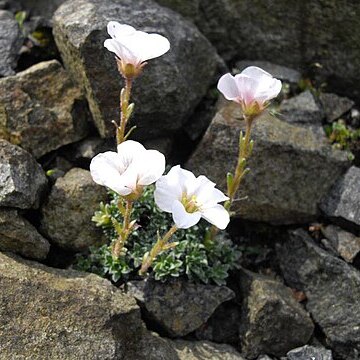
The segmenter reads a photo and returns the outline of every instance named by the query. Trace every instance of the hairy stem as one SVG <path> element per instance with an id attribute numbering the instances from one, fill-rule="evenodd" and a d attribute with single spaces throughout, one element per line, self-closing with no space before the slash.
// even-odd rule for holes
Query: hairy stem
<path id="1" fill-rule="evenodd" d="M 121 93 L 120 98 L 120 123 L 118 127 L 116 132 L 117 142 L 118 145 L 122 143 L 125 139 L 125 131 L 127 123 L 129 119 L 128 109 L 132 86 L 132 79 L 130 78 L 125 78 L 125 86 Z"/>
<path id="2" fill-rule="evenodd" d="M 236 194 L 240 186 L 241 182 L 243 178 L 246 173 L 246 169 L 247 161 L 251 153 L 250 141 L 251 129 L 253 118 L 245 117 L 246 126 L 245 135 L 244 137 L 241 131 L 240 133 L 239 142 L 239 148 L 237 164 L 235 170 L 233 181 L 227 190 L 227 194 L 229 198 L 225 205 L 226 208 L 229 212 L 233 202 Z"/>
<path id="3" fill-rule="evenodd" d="M 142 265 L 140 271 L 139 270 L 140 275 L 144 275 L 152 264 L 155 259 L 161 251 L 163 251 L 165 246 L 172 236 L 177 230 L 178 228 L 174 224 L 167 233 L 160 239 L 158 239 L 156 243 L 148 255 L 144 257 Z"/>
<path id="4" fill-rule="evenodd" d="M 118 237 L 118 238 L 113 245 L 112 252 L 114 257 L 118 258 L 121 254 L 124 247 L 127 239 L 130 234 L 131 230 L 130 222 L 131 218 L 132 206 L 133 205 L 132 201 L 127 200 L 126 202 L 126 206 L 124 216 L 123 225 L 121 231 L 121 232 Z"/>
<path id="5" fill-rule="evenodd" d="M 250 141 L 252 122 L 253 124 L 254 117 L 244 116 L 245 122 L 246 124 L 245 137 L 241 131 L 239 137 L 239 142 L 238 157 L 234 175 L 232 180 L 230 184 L 228 184 L 227 193 L 229 200 L 225 202 L 224 206 L 227 211 L 230 212 L 233 203 L 235 199 L 236 194 L 240 186 L 242 180 L 248 171 L 246 167 L 247 160 L 251 154 L 251 139 Z M 213 225 L 211 226 L 209 234 L 211 239 L 214 240 L 219 230 L 218 228 Z"/>

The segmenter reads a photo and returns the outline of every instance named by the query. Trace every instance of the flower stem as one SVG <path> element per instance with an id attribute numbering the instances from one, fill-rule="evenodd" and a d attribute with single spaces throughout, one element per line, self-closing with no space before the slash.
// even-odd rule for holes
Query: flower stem
<path id="1" fill-rule="evenodd" d="M 242 180 L 246 174 L 249 170 L 246 166 L 247 160 L 250 156 L 252 151 L 252 143 L 250 139 L 251 133 L 252 124 L 255 117 L 247 116 L 244 115 L 246 125 L 245 134 L 244 136 L 242 130 L 239 135 L 239 142 L 238 157 L 234 175 L 232 176 L 232 180 L 227 182 L 227 195 L 229 198 L 229 200 L 225 202 L 224 206 L 226 210 L 230 213 L 231 207 L 234 201 L 237 192 L 240 186 Z M 212 226 L 209 231 L 209 235 L 212 240 L 214 240 L 219 230 L 218 228 L 213 225 Z"/>
<path id="2" fill-rule="evenodd" d="M 125 87 L 121 90 L 120 99 L 120 123 L 118 127 L 117 128 L 116 134 L 117 142 L 118 145 L 122 143 L 125 139 L 125 132 L 126 126 L 131 114 L 131 111 L 129 111 L 129 102 L 131 93 L 132 85 L 132 78 L 126 77 L 125 78 Z"/>
<path id="3" fill-rule="evenodd" d="M 172 236 L 177 230 L 178 229 L 176 225 L 173 225 L 167 233 L 161 238 L 159 238 L 154 246 L 151 250 L 149 254 L 145 255 L 143 261 L 141 268 L 139 272 L 140 275 L 144 275 L 152 264 L 155 259 L 161 251 L 166 250 L 167 241 L 168 242 Z"/>
<path id="4" fill-rule="evenodd" d="M 123 224 L 121 231 L 118 237 L 118 238 L 113 245 L 112 251 L 113 257 L 117 258 L 121 255 L 127 239 L 130 234 L 132 227 L 130 224 L 131 215 L 133 202 L 128 200 L 127 199 L 125 210 Z"/>
<path id="5" fill-rule="evenodd" d="M 231 207 L 242 180 L 244 176 L 248 171 L 246 167 L 248 158 L 251 155 L 252 147 L 250 139 L 252 123 L 254 118 L 250 117 L 244 115 L 246 125 L 245 136 L 240 131 L 239 140 L 239 147 L 237 163 L 233 180 L 230 184 L 228 184 L 227 194 L 229 198 L 225 205 L 225 207 L 229 212 Z"/>

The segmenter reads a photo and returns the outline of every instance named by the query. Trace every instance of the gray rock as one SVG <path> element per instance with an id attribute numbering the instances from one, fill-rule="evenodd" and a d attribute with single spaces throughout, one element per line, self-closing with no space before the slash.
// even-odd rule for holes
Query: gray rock
<path id="1" fill-rule="evenodd" d="M 345 260 L 351 263 L 360 251 L 360 238 L 351 233 L 344 230 L 339 227 L 333 225 L 329 225 L 325 227 L 322 227 L 321 230 L 327 241 L 321 240 L 325 247 L 330 247 L 331 250 L 335 251 L 336 254 L 341 256 Z"/>
<path id="2" fill-rule="evenodd" d="M 7 10 L 13 13 L 14 14 L 19 11 L 21 11 L 22 8 L 18 0 L 0 0 L 0 9 Z"/>
<path id="3" fill-rule="evenodd" d="M 350 99 L 345 97 L 341 97 L 335 94 L 331 93 L 322 93 L 318 96 L 324 110 L 327 122 L 333 122 L 341 117 L 342 115 L 351 110 L 355 103 Z"/>
<path id="4" fill-rule="evenodd" d="M 215 82 L 207 93 L 183 127 L 184 132 L 188 138 L 192 141 L 196 142 L 201 139 L 201 138 L 210 124 L 212 119 L 216 112 L 218 100 L 218 93 L 215 89 Z M 227 68 L 218 72 L 219 77 L 223 74 L 229 71 Z"/>
<path id="5" fill-rule="evenodd" d="M 123 293 L 109 282 L 93 274 L 50 268 L 39 264 L 10 257 L 0 253 L 0 315 L 2 320 L 0 324 L 0 346 L 2 359 L 51 359 L 56 360 L 101 359 L 118 360 L 122 359 L 135 360 L 180 360 L 172 343 L 148 332 L 142 322 L 140 311 L 134 299 Z"/>
<path id="6" fill-rule="evenodd" d="M 190 20 L 194 20 L 199 14 L 200 8 L 200 4 L 201 0 L 156 0 L 157 3 L 163 6 L 168 7 L 172 9 L 186 18 Z"/>
<path id="7" fill-rule="evenodd" d="M 334 352 L 337 357 L 345 360 L 354 360 L 359 358 L 360 354 L 360 272 L 350 265 L 320 248 L 304 230 L 296 230 L 290 234 L 289 240 L 277 248 L 277 253 L 282 271 L 286 281 L 290 286 L 305 292 L 307 299 L 306 307 L 315 322 L 319 326 L 326 337 L 326 343 Z"/>
<path id="8" fill-rule="evenodd" d="M 242 307 L 242 318 L 240 324 L 240 339 L 244 356 L 252 359 L 264 353 L 274 355 L 279 357 L 285 355 L 289 350 L 307 343 L 313 333 L 314 327 L 310 317 L 300 304 L 294 298 L 291 290 L 279 282 L 267 277 L 247 271 L 242 269 L 240 272 L 239 283 L 243 300 Z"/>
<path id="9" fill-rule="evenodd" d="M 276 64 L 266 61 L 261 61 L 244 60 L 236 62 L 236 67 L 240 72 L 249 66 L 256 66 L 261 68 L 269 73 L 274 77 L 282 81 L 297 85 L 301 79 L 301 73 L 294 69 L 288 68 L 288 67 Z"/>
<path id="10" fill-rule="evenodd" d="M 64 177 L 57 179 L 52 189 L 48 199 L 41 209 L 42 213 L 41 226 L 42 230 L 52 242 L 65 249 L 76 251 L 81 251 L 92 245 L 98 244 L 103 241 L 101 229 L 100 231 L 91 220 L 101 201 L 106 201 L 107 197 L 106 189 L 94 183 L 92 179 L 89 171 L 77 168 L 74 168 L 66 173 Z"/>
<path id="11" fill-rule="evenodd" d="M 267 355 L 261 355 L 256 359 L 259 360 L 271 360 L 273 359 L 269 356 Z"/>
<path id="12" fill-rule="evenodd" d="M 322 211 L 328 216 L 340 222 L 349 222 L 359 230 L 360 228 L 360 168 L 352 166 L 341 179 L 338 180 L 324 200 L 321 205 Z"/>
<path id="13" fill-rule="evenodd" d="M 0 207 L 14 207 L 22 209 L 38 208 L 42 197 L 47 187 L 47 179 L 41 167 L 28 152 L 15 145 L 11 144 L 5 140 L 0 139 Z"/>
<path id="14" fill-rule="evenodd" d="M 64 177 L 65 173 L 72 169 L 74 166 L 74 164 L 70 162 L 65 158 L 61 156 L 56 156 L 49 164 L 45 164 L 47 169 L 46 174 L 49 180 L 53 183 L 60 177 Z"/>
<path id="15" fill-rule="evenodd" d="M 279 110 L 281 117 L 285 120 L 290 123 L 296 124 L 300 124 L 312 126 L 322 126 L 322 119 L 324 118 L 324 114 L 321 108 L 315 100 L 315 99 L 311 92 L 308 90 L 292 98 L 284 100 L 281 104 Z"/>
<path id="16" fill-rule="evenodd" d="M 57 8 L 66 0 L 50 0 L 52 1 L 46 0 L 17 0 L 21 3 L 22 9 L 26 10 L 30 13 L 32 17 L 35 16 L 41 16 L 46 21 L 48 26 L 50 26 L 52 22 L 52 17 Z"/>
<path id="17" fill-rule="evenodd" d="M 164 154 L 167 158 L 170 154 L 172 149 L 173 143 L 173 138 L 163 137 L 162 138 L 158 138 L 150 139 L 143 141 L 143 145 L 144 145 L 146 149 L 152 149 L 157 150 Z"/>
<path id="18" fill-rule="evenodd" d="M 201 342 L 199 341 L 193 342 L 195 341 L 174 340 L 172 343 L 179 357 L 178 360 L 203 360 L 207 359 L 216 360 L 245 360 L 234 348 L 228 345 L 222 344 L 217 344 L 206 341 Z"/>
<path id="19" fill-rule="evenodd" d="M 224 343 L 237 344 L 239 337 L 239 326 L 241 315 L 241 310 L 238 304 L 231 302 L 225 302 L 217 307 L 213 314 L 206 323 L 196 330 L 196 335 L 197 339 L 202 340 L 206 340 L 213 341 L 219 343 Z"/>
<path id="20" fill-rule="evenodd" d="M 360 19 L 358 15 L 360 8 L 360 3 L 356 1 L 338 1 L 330 0 L 325 3 L 321 0 L 304 1 L 290 0 L 267 1 L 237 0 L 157 0 L 162 4 L 174 9 L 191 18 L 196 24 L 200 30 L 216 47 L 222 56 L 228 60 L 237 59 L 241 60 L 250 54 L 251 58 L 264 60 L 298 69 L 307 69 L 309 64 L 320 63 L 321 69 L 317 68 L 324 74 L 324 79 L 331 88 L 337 89 L 348 96 L 359 98 L 360 94 L 359 82 L 360 78 L 360 49 L 357 45 L 360 41 L 359 35 L 354 29 L 360 28 Z"/>
<path id="21" fill-rule="evenodd" d="M 84 161 L 88 162 L 99 153 L 107 151 L 115 151 L 116 147 L 114 139 L 103 139 L 96 137 L 91 137 L 83 140 L 78 143 L 73 145 L 70 150 L 65 155 L 72 161 Z"/>
<path id="22" fill-rule="evenodd" d="M 24 71 L 19 73 L 15 76 L 0 79 L 0 136 L 24 148 L 38 158 L 45 154 L 62 146 L 79 140 L 87 135 L 87 122 L 90 116 L 84 99 L 79 88 L 75 87 L 58 61 L 53 60 L 37 64 Z"/>
<path id="23" fill-rule="evenodd" d="M 162 57 L 149 61 L 142 75 L 134 84 L 132 100 L 135 104 L 135 110 L 131 125 L 137 125 L 134 136 L 144 139 L 167 136 L 181 127 L 206 93 L 216 69 L 217 58 L 216 52 L 204 36 L 190 23 L 186 21 L 179 15 L 148 0 L 124 0 L 120 2 L 113 0 L 70 0 L 63 4 L 54 14 L 54 35 L 65 64 L 80 84 L 84 85 L 96 126 L 102 136 L 113 136 L 114 128 L 110 121 L 119 119 L 119 93 L 122 85 L 113 54 L 104 48 L 103 43 L 108 36 L 106 30 L 107 22 L 115 19 L 120 22 L 130 24 L 141 30 L 160 33 L 169 38 L 172 49 Z"/>
<path id="24" fill-rule="evenodd" d="M 38 233 L 34 226 L 33 226 L 15 210 L 0 208 L 0 251 L 7 251 L 16 253 L 28 258 L 40 260 L 45 259 L 50 249 L 50 244 L 45 238 Z"/>
<path id="25" fill-rule="evenodd" d="M 255 143 L 253 153 L 248 163 L 251 170 L 244 179 L 237 197 L 242 200 L 234 203 L 234 211 L 241 217 L 252 220 L 286 224 L 293 223 L 302 223 L 316 218 L 319 213 L 317 205 L 333 184 L 344 172 L 350 164 L 345 153 L 341 151 L 332 149 L 325 136 L 321 136 L 311 128 L 306 128 L 284 122 L 265 114 L 253 125 L 252 137 Z M 204 174 L 217 184 L 221 189 L 226 190 L 226 184 L 225 175 L 227 171 L 234 171 L 237 157 L 239 131 L 245 128 L 240 109 L 235 103 L 226 103 L 217 113 L 200 144 L 185 166 L 191 170 L 197 175 Z"/>
<path id="26" fill-rule="evenodd" d="M 292 350 L 287 353 L 287 359 L 290 360 L 333 360 L 332 353 L 331 351 L 321 347 L 317 347 L 306 345 L 305 346 L 295 349 Z"/>
<path id="27" fill-rule="evenodd" d="M 195 330 L 205 323 L 219 305 L 224 302 L 230 300 L 234 297 L 233 291 L 226 287 L 222 287 L 209 285 L 194 284 L 180 280 L 163 283 L 149 280 L 147 281 L 135 281 L 128 283 L 128 292 L 135 297 L 146 311 L 149 317 L 159 325 L 171 336 L 177 337 L 186 335 Z"/>
<path id="28" fill-rule="evenodd" d="M 23 38 L 17 22 L 16 21 L 12 13 L 4 10 L 0 10 L 0 77 L 7 76 L 15 74 L 14 70 L 17 64 L 17 60 L 19 52 L 23 42 Z"/>

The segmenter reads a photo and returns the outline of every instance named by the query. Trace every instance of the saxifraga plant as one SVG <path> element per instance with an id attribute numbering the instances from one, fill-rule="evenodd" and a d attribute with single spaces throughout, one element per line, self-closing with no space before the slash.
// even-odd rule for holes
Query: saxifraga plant
<path id="1" fill-rule="evenodd" d="M 123 218 L 118 205 L 122 198 L 113 192 L 109 192 L 111 200 L 108 204 L 101 203 L 93 218 L 96 225 L 102 228 L 109 243 L 98 247 L 91 247 L 89 255 L 82 255 L 77 258 L 76 268 L 86 271 L 93 272 L 105 277 L 111 277 L 113 282 L 124 281 L 136 277 L 145 253 L 149 252 L 158 238 L 158 231 L 165 232 L 172 223 L 172 216 L 158 209 L 154 201 L 154 186 L 148 186 L 144 191 L 142 197 L 134 204 L 132 217 L 139 219 L 139 224 L 129 237 L 122 255 L 117 258 L 113 257 L 111 243 L 118 237 L 116 229 L 117 225 L 122 223 Z M 180 230 L 174 234 L 167 250 L 159 254 L 152 264 L 152 272 L 155 279 L 163 281 L 172 277 L 185 277 L 194 282 L 209 283 L 224 285 L 231 269 L 235 269 L 239 266 L 240 250 L 231 241 L 224 232 L 218 233 L 217 237 L 213 240 L 207 235 L 209 227 L 204 220 L 187 230 Z M 171 244 L 178 244 L 172 248 Z"/>

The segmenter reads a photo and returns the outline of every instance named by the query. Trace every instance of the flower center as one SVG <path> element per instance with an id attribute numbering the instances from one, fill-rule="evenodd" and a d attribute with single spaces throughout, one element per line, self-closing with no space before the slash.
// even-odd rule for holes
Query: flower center
<path id="1" fill-rule="evenodd" d="M 264 103 L 260 103 L 256 101 L 253 101 L 249 103 L 244 102 L 246 101 L 241 101 L 241 105 L 244 115 L 249 116 L 254 116 L 258 115 L 264 110 L 266 106 Z"/>
<path id="2" fill-rule="evenodd" d="M 187 213 L 193 213 L 199 210 L 199 207 L 196 201 L 196 196 L 194 195 L 193 194 L 190 198 L 185 192 L 182 197 L 181 202 L 183 205 Z"/>
<path id="3" fill-rule="evenodd" d="M 117 59 L 117 63 L 119 72 L 126 78 L 131 79 L 136 78 L 141 72 L 143 67 L 147 64 L 146 62 L 138 63 L 133 64 L 126 61 L 125 60 Z"/>

